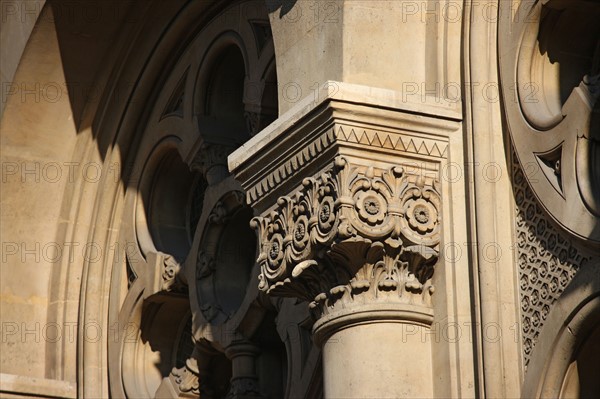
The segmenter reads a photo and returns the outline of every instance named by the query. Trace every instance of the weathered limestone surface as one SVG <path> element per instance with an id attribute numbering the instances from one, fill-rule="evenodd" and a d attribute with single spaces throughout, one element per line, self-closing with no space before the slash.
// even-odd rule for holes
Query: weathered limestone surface
<path id="1" fill-rule="evenodd" d="M 68 178 L 64 165 L 71 160 L 76 133 L 70 114 L 69 99 L 55 83 L 65 80 L 55 28 L 48 20 L 49 9 L 45 7 L 45 12 L 34 30 L 21 60 L 22 64 L 14 78 L 19 92 L 10 97 L 1 123 L 2 139 L 2 214 L 2 262 L 0 284 L 2 295 L 1 317 L 3 324 L 2 356 L 0 363 L 0 373 L 42 378 L 46 377 L 46 335 L 54 336 L 55 332 L 47 330 L 47 314 L 50 306 L 59 311 L 57 304 L 52 303 L 49 284 L 54 267 L 63 259 L 62 252 L 67 250 L 57 238 L 65 227 L 61 220 L 61 203 Z M 51 84 L 54 90 L 45 92 L 40 88 Z"/>
<path id="2" fill-rule="evenodd" d="M 45 0 L 29 0 L 17 2 L 2 0 L 0 8 L 0 17 L 2 21 L 0 28 L 0 78 L 3 85 L 0 107 L 0 118 L 2 117 L 9 93 L 13 93 L 17 87 L 9 87 L 14 81 L 15 73 L 21 59 L 29 38 L 45 3 Z"/>
<path id="3" fill-rule="evenodd" d="M 600 104 L 600 3 L 596 0 L 428 0 L 422 1 L 196 0 L 0 0 L 1 133 L 0 398 L 74 398 L 205 398 L 600 397 L 597 362 L 600 357 L 600 191 Z"/>

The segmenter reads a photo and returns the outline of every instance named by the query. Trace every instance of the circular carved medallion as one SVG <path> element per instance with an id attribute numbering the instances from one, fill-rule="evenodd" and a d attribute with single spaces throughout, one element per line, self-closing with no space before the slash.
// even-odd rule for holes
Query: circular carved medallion
<path id="1" fill-rule="evenodd" d="M 500 72 L 503 89 L 504 109 L 509 130 L 517 157 L 532 191 L 550 216 L 567 232 L 576 237 L 600 246 L 600 136 L 600 115 L 598 101 L 600 89 L 600 2 L 585 0 L 562 1 L 558 0 L 500 2 L 499 44 Z"/>

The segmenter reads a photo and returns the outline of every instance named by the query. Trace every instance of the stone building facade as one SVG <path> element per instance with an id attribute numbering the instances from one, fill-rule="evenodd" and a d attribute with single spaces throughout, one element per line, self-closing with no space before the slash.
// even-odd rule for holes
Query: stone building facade
<path id="1" fill-rule="evenodd" d="M 432 398 L 465 397 L 511 398 L 600 397 L 600 319 L 600 2 L 596 0 L 235 0 L 2 0 L 1 242 L 0 295 L 0 398 Z"/>

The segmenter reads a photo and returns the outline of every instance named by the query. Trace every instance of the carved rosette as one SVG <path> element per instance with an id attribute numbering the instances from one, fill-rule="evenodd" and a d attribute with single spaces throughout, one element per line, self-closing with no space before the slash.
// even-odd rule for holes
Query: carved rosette
<path id="1" fill-rule="evenodd" d="M 440 230 L 440 197 L 437 180 L 422 174 L 407 173 L 402 167 L 391 165 L 386 169 L 351 164 L 345 157 L 337 156 L 331 166 L 318 176 L 304 179 L 300 187 L 292 195 L 280 197 L 275 207 L 267 214 L 253 219 L 252 225 L 258 232 L 261 245 L 258 261 L 261 268 L 259 288 L 269 294 L 297 297 L 308 301 L 319 317 L 357 302 L 362 304 L 382 302 L 391 302 L 430 307 L 433 290 L 431 280 L 439 254 Z"/>

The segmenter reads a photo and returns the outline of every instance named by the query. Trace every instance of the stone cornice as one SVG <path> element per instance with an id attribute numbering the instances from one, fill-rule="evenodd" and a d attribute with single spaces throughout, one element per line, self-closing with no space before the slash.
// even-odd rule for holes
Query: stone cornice
<path id="1" fill-rule="evenodd" d="M 254 157 L 260 150 L 282 136 L 287 136 L 290 129 L 302 119 L 314 112 L 318 112 L 321 107 L 331 101 L 360 105 L 366 105 L 370 108 L 375 109 L 392 111 L 390 115 L 385 115 L 383 119 L 390 119 L 401 123 L 404 119 L 403 115 L 418 115 L 424 117 L 417 119 L 426 126 L 426 118 L 432 118 L 431 122 L 435 126 L 445 125 L 443 121 L 452 122 L 460 122 L 462 118 L 462 113 L 442 102 L 438 101 L 434 98 L 424 97 L 418 102 L 413 101 L 413 97 L 391 90 L 364 86 L 334 81 L 327 81 L 318 90 L 301 100 L 292 108 L 250 140 L 245 143 L 235 152 L 230 155 L 229 160 L 230 170 L 234 170 L 236 165 L 240 165 Z M 445 129 L 441 129 L 440 133 L 456 130 L 450 125 Z"/>
<path id="2" fill-rule="evenodd" d="M 280 196 L 301 182 L 301 176 L 311 175 L 332 161 L 336 154 L 352 154 L 365 151 L 385 157 L 401 157 L 409 161 L 438 163 L 447 157 L 449 136 L 459 130 L 460 122 L 454 115 L 424 103 L 418 112 L 416 105 L 391 100 L 367 105 L 360 102 L 369 100 L 367 95 L 359 92 L 356 86 L 333 82 L 329 85 L 336 85 L 337 90 L 319 94 L 323 99 L 319 102 L 302 102 L 235 152 L 229 156 L 229 168 L 242 183 L 249 201 L 260 213 L 275 202 L 268 199 Z"/>

